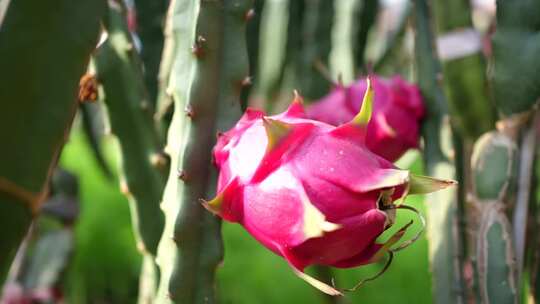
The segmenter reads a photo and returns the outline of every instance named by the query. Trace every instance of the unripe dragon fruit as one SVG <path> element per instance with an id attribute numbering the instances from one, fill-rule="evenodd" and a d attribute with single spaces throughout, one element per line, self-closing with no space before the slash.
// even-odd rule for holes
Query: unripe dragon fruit
<path id="1" fill-rule="evenodd" d="M 390 79 L 386 79 L 375 76 L 369 76 L 375 91 L 373 117 L 367 127 L 365 143 L 367 147 L 376 154 L 390 161 L 395 161 L 409 149 L 418 147 L 420 121 L 424 115 L 425 110 L 418 88 L 405 82 L 401 77 L 397 76 Z M 338 85 L 331 93 L 315 103 L 307 109 L 307 117 L 338 126 L 351 120 L 356 114 L 362 105 L 362 95 L 366 92 L 367 82 L 364 77 L 349 87 Z"/>
<path id="2" fill-rule="evenodd" d="M 454 182 L 413 175 L 407 171 L 398 169 L 390 162 L 369 151 L 365 146 L 365 126 L 370 120 L 372 90 L 368 89 L 362 110 L 352 121 L 338 127 L 306 118 L 298 94 L 287 112 L 273 116 L 265 116 L 263 112 L 249 109 L 235 126 L 226 133 L 220 134 L 213 152 L 215 164 L 220 171 L 218 183 L 218 195 L 212 200 L 203 202 L 206 208 L 228 221 L 239 223 L 254 237 L 265 246 L 288 261 L 295 273 L 312 285 L 329 294 L 340 295 L 340 291 L 303 273 L 308 265 L 325 265 L 342 268 L 348 268 L 375 262 L 391 250 L 390 246 L 402 236 L 405 229 L 401 229 L 384 244 L 377 243 L 375 239 L 394 223 L 396 206 L 392 202 L 408 194 L 425 193 L 444 188 Z"/>

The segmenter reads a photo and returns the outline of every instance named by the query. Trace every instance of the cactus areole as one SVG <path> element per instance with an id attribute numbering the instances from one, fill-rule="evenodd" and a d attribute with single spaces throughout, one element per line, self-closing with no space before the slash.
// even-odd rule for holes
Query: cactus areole
<path id="1" fill-rule="evenodd" d="M 398 169 L 390 162 L 378 156 L 366 148 L 364 140 L 364 127 L 370 120 L 373 91 L 369 88 L 364 98 L 364 105 L 358 115 L 350 122 L 337 127 L 306 118 L 298 94 L 286 113 L 266 117 L 263 112 L 249 109 L 235 126 L 226 133 L 220 134 L 213 152 L 215 164 L 220 171 L 218 183 L 218 195 L 212 200 L 203 202 L 206 208 L 228 221 L 239 223 L 256 239 L 270 250 L 286 259 L 298 276 L 328 294 L 339 295 L 340 291 L 307 275 L 303 271 L 307 266 L 316 264 L 344 268 L 348 268 L 375 262 L 391 251 L 389 247 L 403 235 L 405 229 L 400 229 L 384 244 L 377 243 L 376 239 L 394 223 L 396 215 L 394 201 L 408 194 L 429 192 L 444 188 L 454 182 L 412 175 L 408 171 Z"/>
<path id="2" fill-rule="evenodd" d="M 370 76 L 373 87 L 377 93 L 375 97 L 372 120 L 366 127 L 366 134 L 365 145 L 374 153 L 390 161 L 395 161 L 409 149 L 418 148 L 420 123 L 424 115 L 425 110 L 419 89 L 414 85 L 409 84 L 400 77 L 396 76 L 389 79 L 374 76 Z M 315 103 L 307 109 L 307 117 L 338 126 L 351 120 L 362 106 L 362 95 L 366 92 L 367 84 L 367 78 L 362 78 L 349 87 L 338 85 L 332 92 Z"/>

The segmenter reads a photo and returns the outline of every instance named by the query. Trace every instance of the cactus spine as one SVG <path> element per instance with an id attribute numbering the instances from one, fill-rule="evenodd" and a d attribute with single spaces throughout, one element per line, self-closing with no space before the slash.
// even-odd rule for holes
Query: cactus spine
<path id="1" fill-rule="evenodd" d="M 245 36 L 246 17 L 250 8 L 248 0 L 224 1 L 197 1 L 175 0 L 172 4 L 169 22 L 174 22 L 175 61 L 171 73 L 168 91 L 173 95 L 175 109 L 172 122 L 169 128 L 167 150 L 173 159 L 162 207 L 166 215 L 166 224 L 158 252 L 158 261 L 162 276 L 156 303 L 212 303 L 216 302 L 214 278 L 215 271 L 223 256 L 219 221 L 204 210 L 198 201 L 213 190 L 211 160 L 210 152 L 215 140 L 216 129 L 228 129 L 240 114 L 240 95 L 248 73 Z"/>
<path id="2" fill-rule="evenodd" d="M 105 26 L 108 33 L 108 40 L 96 51 L 95 60 L 98 78 L 102 85 L 104 93 L 104 101 L 107 105 L 112 131 L 118 137 L 121 156 L 121 170 L 123 174 L 121 184 L 122 191 L 129 198 L 135 234 L 139 242 L 138 247 L 144 257 L 143 269 L 141 277 L 140 303 L 149 303 L 155 295 L 155 291 L 159 280 L 154 259 L 157 253 L 158 244 L 161 237 L 164 225 L 164 217 L 159 207 L 162 193 L 166 180 L 159 170 L 166 171 L 167 159 L 161 154 L 158 137 L 155 131 L 150 104 L 143 79 L 141 62 L 135 49 L 126 22 L 126 9 L 120 0 L 110 2 Z"/>
<path id="3" fill-rule="evenodd" d="M 53 3 L 22 0 L 10 2 L 1 25 L 0 36 L 0 78 L 2 85 L 0 96 L 4 106 L 0 114 L 0 121 L 4 127 L 0 128 L 0 138 L 2 142 L 2 161 L 0 165 L 0 236 L 0 282 L 4 281 L 8 269 L 18 247 L 47 193 L 47 185 L 61 149 L 64 143 L 77 107 L 77 93 L 79 80 L 85 71 L 92 51 L 96 45 L 99 28 L 99 22 L 104 6 L 104 2 L 86 0 L 75 2 L 68 0 L 57 0 Z"/>

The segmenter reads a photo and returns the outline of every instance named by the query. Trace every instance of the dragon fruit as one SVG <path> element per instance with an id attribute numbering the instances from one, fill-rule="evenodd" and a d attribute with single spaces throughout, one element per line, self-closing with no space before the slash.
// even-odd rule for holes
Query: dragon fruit
<path id="1" fill-rule="evenodd" d="M 424 115 L 425 110 L 419 90 L 416 86 L 406 83 L 399 75 L 387 80 L 376 76 L 369 76 L 375 91 L 373 117 L 367 127 L 365 143 L 372 152 L 390 161 L 396 161 L 409 149 L 418 147 L 420 122 Z M 321 121 L 338 126 L 351 120 L 355 115 L 362 104 L 362 97 L 367 87 L 367 80 L 364 78 L 359 80 L 351 86 L 347 87 L 339 85 L 331 93 L 312 105 L 307 110 L 307 116 L 312 119 Z"/>
<path id="2" fill-rule="evenodd" d="M 364 145 L 365 127 L 371 116 L 372 90 L 368 89 L 362 110 L 352 121 L 337 127 L 322 122 L 306 119 L 299 95 L 285 113 L 273 116 L 265 116 L 263 112 L 249 109 L 235 126 L 227 132 L 219 135 L 217 143 L 213 151 L 214 161 L 220 172 L 218 183 L 218 195 L 210 201 L 202 201 L 205 207 L 225 220 L 241 224 L 251 235 L 270 250 L 286 259 L 296 274 L 314 286 L 331 295 L 341 295 L 340 291 L 304 273 L 306 267 L 314 264 L 345 268 L 371 263 L 380 259 L 403 234 L 405 229 L 400 229 L 384 244 L 377 243 L 375 239 L 394 223 L 396 213 L 394 201 L 408 194 L 425 193 L 444 188 L 454 182 L 413 175 L 407 171 L 398 169 L 390 162 L 369 151 Z"/>

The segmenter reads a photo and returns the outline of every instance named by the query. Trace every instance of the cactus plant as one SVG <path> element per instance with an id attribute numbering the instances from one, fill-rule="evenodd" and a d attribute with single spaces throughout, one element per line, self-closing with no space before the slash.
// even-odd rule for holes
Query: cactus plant
<path id="1" fill-rule="evenodd" d="M 427 0 L 415 0 L 414 5 L 416 35 L 415 40 L 415 55 L 418 81 L 427 109 L 427 115 L 422 130 L 425 143 L 424 150 L 424 160 L 428 174 L 449 179 L 455 178 L 455 169 L 449 158 L 452 151 L 451 131 L 449 125 L 446 99 L 438 80 L 441 76 L 442 70 L 435 51 L 429 6 Z M 457 215 L 456 192 L 451 190 L 435 193 L 427 197 L 428 202 L 435 202 L 427 205 L 428 217 L 429 256 L 433 275 L 433 289 L 435 303 L 461 303 L 465 301 L 462 274 L 462 262 L 460 258 L 460 241 L 456 226 L 458 222 Z"/>
<path id="2" fill-rule="evenodd" d="M 134 29 L 140 38 L 142 47 L 141 50 L 141 59 L 144 69 L 143 73 L 149 99 L 148 101 L 155 109 L 158 92 L 158 72 L 160 68 L 160 63 L 163 47 L 164 38 L 163 27 L 167 6 L 167 1 L 163 0 L 154 1 L 142 0 L 134 0 L 135 8 L 135 18 L 136 25 Z"/>
<path id="3" fill-rule="evenodd" d="M 23 1 L 9 2 L 0 29 L 0 77 L 3 88 L 0 93 L 4 106 L 0 114 L 0 120 L 5 127 L 1 128 L 0 134 L 3 144 L 2 154 L 3 160 L 0 165 L 0 250 L 0 282 L 3 282 L 11 261 L 34 216 L 38 213 L 41 204 L 47 193 L 47 185 L 77 108 L 77 95 L 79 80 L 84 73 L 92 51 L 96 45 L 99 29 L 99 21 L 104 8 L 104 1 L 80 1 L 58 0 L 51 2 Z"/>
<path id="4" fill-rule="evenodd" d="M 138 240 L 138 248 L 144 256 L 143 268 L 140 283 L 139 303 L 150 303 L 155 295 L 159 279 L 156 265 L 154 261 L 164 225 L 164 217 L 159 207 L 161 197 L 165 184 L 165 177 L 161 174 L 167 170 L 168 161 L 160 150 L 159 138 L 154 130 L 154 123 L 149 99 L 143 79 L 141 63 L 133 44 L 126 20 L 126 7 L 119 1 L 109 1 L 109 8 L 105 25 L 109 38 L 100 46 L 95 55 L 95 61 L 97 76 L 103 88 L 103 99 L 107 107 L 112 130 L 118 139 L 121 153 L 121 169 L 123 173 L 121 181 L 121 188 L 130 201 L 134 229 Z"/>
<path id="5" fill-rule="evenodd" d="M 226 127 L 240 115 L 240 97 L 243 81 L 248 75 L 245 37 L 246 15 L 250 8 L 250 1 L 194 1 L 176 0 L 171 2 L 171 22 L 175 22 L 174 32 L 176 51 L 169 86 L 175 105 L 174 115 L 169 128 L 167 150 L 171 157 L 172 162 L 162 206 L 166 216 L 166 224 L 158 252 L 158 262 L 162 275 L 156 303 L 215 303 L 215 295 L 213 279 L 215 270 L 223 255 L 218 220 L 204 211 L 198 200 L 212 190 L 208 185 L 211 178 L 210 152 L 216 130 Z"/>
<path id="6" fill-rule="evenodd" d="M 356 10 L 358 15 L 355 23 L 359 26 L 356 30 L 354 42 L 354 52 L 355 66 L 361 71 L 366 71 L 365 60 L 365 53 L 368 39 L 368 35 L 372 26 L 375 23 L 378 11 L 379 1 L 375 0 L 365 0 L 361 1 L 357 1 L 358 8 Z"/>
<path id="7" fill-rule="evenodd" d="M 466 54 L 462 57 L 452 58 L 444 58 L 443 67 L 445 92 L 451 114 L 453 126 L 462 136 L 473 140 L 494 127 L 495 113 L 488 100 L 486 69 L 485 61 L 479 48 L 471 54 Z M 433 7 L 438 35 L 462 35 L 466 33 L 475 33 L 472 24 L 472 19 L 469 1 L 464 0 L 448 1 L 438 0 Z M 467 43 L 480 45 L 480 34 L 476 33 L 473 37 L 477 37 L 478 41 L 462 41 Z M 458 43 L 447 47 L 455 48 L 454 52 L 458 51 Z"/>
<path id="8" fill-rule="evenodd" d="M 539 292 L 540 255 L 537 204 L 533 204 L 536 178 L 540 85 L 538 53 L 540 49 L 540 0 L 498 0 L 491 45 L 474 31 L 468 0 L 415 0 L 404 9 L 399 20 L 386 20 L 376 0 L 170 0 L 163 36 L 162 31 L 166 1 L 124 0 L 35 3 L 28 0 L 0 1 L 0 100 L 8 101 L 0 115 L 2 147 L 0 177 L 0 281 L 5 276 L 16 249 L 45 198 L 50 177 L 76 109 L 77 84 L 81 101 L 103 99 L 122 158 L 122 189 L 130 199 L 135 233 L 144 256 L 139 289 L 139 303 L 216 303 L 215 271 L 223 256 L 219 220 L 201 207 L 200 199 L 211 199 L 206 206 L 225 219 L 240 222 L 250 233 L 293 265 L 296 274 L 330 294 L 339 294 L 343 291 L 315 280 L 302 272 L 305 265 L 347 267 L 380 258 L 380 254 L 357 257 L 365 250 L 333 238 L 342 230 L 323 233 L 307 225 L 303 235 L 280 220 L 322 225 L 320 231 L 336 229 L 320 216 L 341 220 L 334 209 L 317 212 L 286 196 L 292 188 L 294 193 L 310 192 L 310 201 L 324 209 L 328 201 L 312 193 L 323 188 L 335 194 L 341 186 L 360 196 L 373 194 L 363 188 L 376 174 L 359 177 L 344 169 L 339 177 L 317 171 L 334 161 L 316 151 L 294 146 L 307 124 L 320 135 L 305 141 L 315 146 L 322 139 L 351 142 L 342 152 L 356 147 L 363 152 L 345 162 L 349 167 L 374 152 L 392 162 L 408 147 L 417 145 L 417 124 L 423 121 L 420 144 L 427 174 L 460 181 L 460 187 L 427 196 L 429 256 L 432 267 L 434 300 L 438 303 L 517 303 Z M 385 115 L 376 115 L 385 103 L 379 99 L 373 109 L 378 129 L 368 131 L 369 104 L 356 116 L 366 80 L 347 86 L 360 73 L 372 71 L 365 52 L 378 49 L 368 37 L 374 25 L 382 33 L 388 25 L 393 29 L 374 69 L 386 73 L 399 73 L 418 83 L 427 111 L 421 110 L 418 95 L 396 77 L 389 82 L 372 76 L 378 98 L 391 93 L 399 106 L 384 108 Z M 282 141 L 291 140 L 287 163 L 265 158 L 253 181 L 230 179 L 232 174 L 242 177 L 230 155 L 254 156 L 258 145 L 250 141 L 242 154 L 244 133 L 255 132 L 268 147 L 264 156 Z M 285 114 L 271 116 L 289 102 L 292 89 L 296 89 L 310 101 L 320 98 L 335 87 L 316 114 L 309 108 L 310 119 L 299 118 L 300 106 L 295 103 Z M 376 237 L 390 225 L 382 225 L 376 196 L 365 213 L 373 212 L 380 217 L 364 221 L 368 230 L 359 241 L 378 249 Z M 108 170 L 88 114 L 96 104 L 82 103 L 82 123 L 90 138 L 98 161 L 106 174 Z M 264 188 L 266 179 L 285 167 L 296 174 L 292 180 L 302 182 L 300 186 L 273 182 L 274 191 L 269 194 Z M 462 37 L 463 32 L 475 37 L 474 51 L 457 53 L 447 46 L 448 37 Z M 391 183 L 397 190 L 388 199 L 423 185 L 406 178 Z M 86 69 L 99 32 L 100 21 L 108 37 L 94 53 L 95 69 Z M 414 11 L 414 60 L 408 49 L 408 11 Z M 248 104 L 269 110 L 271 117 L 249 109 L 240 123 L 232 127 Z M 402 228 L 382 248 L 392 256 L 390 244 L 403 236 Z M 327 283 L 333 276 L 329 268 L 315 268 Z M 211 166 L 215 132 L 219 134 L 214 155 L 219 174 Z M 230 194 L 256 195 L 241 204 Z M 382 159 L 383 169 L 404 173 Z M 318 149 L 328 151 L 340 145 L 333 142 Z M 298 210 L 312 212 L 310 217 L 294 216 Z M 280 197 L 279 202 L 260 198 L 267 194 Z M 165 153 L 160 151 L 168 128 Z M 334 182 L 322 188 L 320 179 Z M 390 145 L 404 139 L 400 149 Z M 493 52 L 479 52 L 482 44 Z M 251 161 L 241 161 L 242 167 L 253 165 Z M 251 208 L 265 206 L 263 214 Z M 459 39 L 458 47 L 470 42 Z M 351 212 L 350 205 L 338 212 Z M 344 235 L 357 239 L 359 233 Z M 527 295 L 526 282 L 533 289 Z M 341 300 L 326 297 L 328 303 Z M 291 127 L 294 136 L 285 136 Z M 355 122 L 363 127 L 352 129 Z"/>
<path id="9" fill-rule="evenodd" d="M 112 131 L 119 139 L 122 156 L 122 168 L 124 172 L 122 189 L 128 197 L 134 201 L 134 214 L 136 226 L 140 233 L 141 249 L 155 255 L 163 226 L 163 216 L 159 208 L 159 203 L 164 185 L 164 179 L 156 167 L 167 162 L 160 153 L 159 141 L 155 133 L 149 102 L 146 93 L 139 62 L 130 37 L 125 19 L 125 7 L 119 2 L 111 2 L 105 22 L 108 38 L 100 47 L 95 54 L 97 76 L 103 88 L 104 95 L 103 99 L 108 109 Z"/>
<path id="10" fill-rule="evenodd" d="M 500 114 L 505 117 L 510 115 L 529 111 L 535 105 L 540 94 L 540 76 L 537 72 L 540 66 L 540 61 L 535 59 L 540 50 L 540 38 L 538 34 L 540 27 L 537 17 L 540 13 L 540 6 L 537 0 L 523 0 L 517 1 L 497 0 L 497 27 L 492 39 L 493 47 L 493 67 L 492 76 L 494 101 Z"/>
<path id="11" fill-rule="evenodd" d="M 473 198 L 472 205 L 472 214 L 469 226 L 474 233 L 474 249 L 471 253 L 475 268 L 474 296 L 485 303 L 517 303 L 518 288 L 517 273 L 511 225 L 508 219 L 508 212 L 515 204 L 517 187 L 518 163 L 518 147 L 514 140 L 504 134 L 497 131 L 492 131 L 479 138 L 475 144 L 471 161 Z"/>

